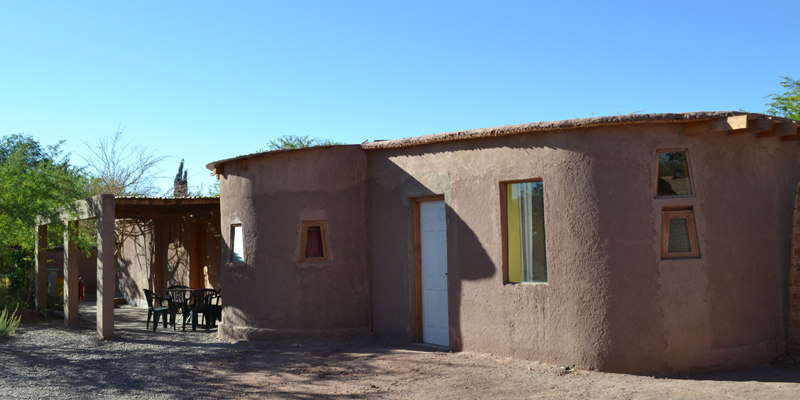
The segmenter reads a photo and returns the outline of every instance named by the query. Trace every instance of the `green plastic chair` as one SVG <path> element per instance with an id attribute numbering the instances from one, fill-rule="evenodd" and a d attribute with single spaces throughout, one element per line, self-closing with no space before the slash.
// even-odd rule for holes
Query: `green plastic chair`
<path id="1" fill-rule="evenodd" d="M 143 289 L 148 305 L 148 313 L 146 329 L 149 329 L 151 317 L 153 318 L 153 332 L 155 332 L 158 324 L 159 319 L 163 314 L 163 322 L 164 328 L 167 328 L 167 317 L 164 313 L 169 313 L 172 317 L 172 323 L 174 327 L 174 315 L 171 311 L 171 307 L 168 305 L 171 303 L 170 299 L 163 297 L 163 298 L 156 295 L 151 291 L 147 289 Z"/>
<path id="2" fill-rule="evenodd" d="M 214 311 L 210 302 L 212 297 L 216 296 L 216 291 L 212 289 L 199 289 L 192 292 L 185 306 L 185 310 L 188 310 L 192 325 L 192 330 L 196 331 L 198 323 L 199 314 L 203 314 L 205 328 L 208 329 L 213 326 L 213 315 Z M 185 331 L 186 322 L 184 318 L 183 330 Z M 211 325 L 209 322 L 211 320 Z"/>

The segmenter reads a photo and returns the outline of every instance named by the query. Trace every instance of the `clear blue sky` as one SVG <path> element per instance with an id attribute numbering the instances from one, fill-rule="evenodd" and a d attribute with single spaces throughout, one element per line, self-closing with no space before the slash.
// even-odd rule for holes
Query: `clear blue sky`
<path id="1" fill-rule="evenodd" d="M 352 143 L 513 124 L 619 114 L 735 110 L 764 112 L 767 93 L 781 92 L 780 76 L 800 77 L 796 16 L 800 14 L 800 1 L 671 1 L 667 2 L 533 1 L 90 1 L 0 1 L 0 136 L 23 132 L 48 145 L 64 139 L 74 162 L 87 153 L 82 141 L 93 143 L 123 127 L 125 138 L 171 158 L 162 164 L 165 188 L 170 186 L 180 160 L 185 157 L 192 187 L 214 183 L 204 165 L 212 161 L 256 152 L 269 140 L 286 134 L 305 135 Z"/>

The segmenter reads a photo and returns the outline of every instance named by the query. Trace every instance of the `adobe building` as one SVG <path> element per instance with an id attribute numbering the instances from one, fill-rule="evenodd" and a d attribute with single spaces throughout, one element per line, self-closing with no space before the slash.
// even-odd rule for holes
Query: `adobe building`
<path id="1" fill-rule="evenodd" d="M 604 371 L 635 373 L 670 373 L 741 368 L 770 361 L 800 341 L 800 327 L 790 329 L 800 311 L 799 301 L 790 306 L 790 291 L 800 291 L 800 281 L 790 288 L 792 253 L 797 182 L 800 177 L 798 121 L 738 112 L 700 112 L 679 114 L 634 115 L 515 125 L 353 145 L 320 147 L 253 154 L 208 164 L 220 178 L 220 222 L 222 238 L 221 286 L 226 289 L 221 334 L 230 339 L 261 339 L 369 332 L 461 350 L 483 352 Z"/>

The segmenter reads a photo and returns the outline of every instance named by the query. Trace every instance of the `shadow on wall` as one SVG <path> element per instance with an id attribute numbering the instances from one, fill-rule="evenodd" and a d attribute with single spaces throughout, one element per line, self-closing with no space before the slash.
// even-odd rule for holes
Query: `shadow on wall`
<path id="1" fill-rule="evenodd" d="M 129 300 L 143 300 L 143 289 L 154 290 L 155 245 L 154 236 L 154 225 L 152 220 L 117 220 L 115 229 L 117 250 L 116 264 L 116 279 L 117 297 L 123 297 Z M 149 287 L 141 286 L 145 281 Z"/>
<path id="2" fill-rule="evenodd" d="M 465 282 L 483 280 L 491 277 L 500 270 L 494 264 L 480 241 L 467 222 L 463 220 L 453 208 L 448 204 L 446 209 L 448 226 L 448 289 L 452 292 L 448 294 L 449 301 L 453 303 L 449 306 L 451 339 L 451 349 L 458 350 L 463 350 L 462 323 L 462 293 Z"/>
<path id="3" fill-rule="evenodd" d="M 474 229 L 484 229 L 483 235 L 497 236 L 486 222 L 486 209 L 462 214 L 454 194 L 460 190 L 472 191 L 477 186 L 474 181 L 454 181 L 449 172 L 436 169 L 436 158 L 449 151 L 446 147 L 434 145 L 398 151 L 378 151 L 370 161 L 370 177 L 369 200 L 370 231 L 368 235 L 373 286 L 372 291 L 375 323 L 380 332 L 400 334 L 408 331 L 411 340 L 422 341 L 418 304 L 416 271 L 418 267 L 415 245 L 415 202 L 431 196 L 444 196 L 447 228 L 448 313 L 451 350 L 463 350 L 463 297 L 466 282 L 488 279 L 499 272 Z M 431 161 L 413 171 L 417 164 L 408 159 Z M 461 206 L 470 206 L 469 202 L 462 201 Z M 396 152 L 399 162 L 392 160 Z M 392 225 L 391 230 L 381 228 Z"/>

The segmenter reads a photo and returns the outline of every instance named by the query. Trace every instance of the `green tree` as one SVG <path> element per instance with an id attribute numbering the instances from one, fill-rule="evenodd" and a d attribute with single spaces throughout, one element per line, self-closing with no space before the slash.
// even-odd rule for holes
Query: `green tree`
<path id="1" fill-rule="evenodd" d="M 204 195 L 207 197 L 220 197 L 220 185 L 218 180 L 216 180 L 212 185 L 207 188 L 207 192 Z M 202 191 L 199 193 L 202 194 Z"/>
<path id="2" fill-rule="evenodd" d="M 88 196 L 88 179 L 81 169 L 70 166 L 68 157 L 63 155 L 60 149 L 63 141 L 53 146 L 43 147 L 30 136 L 20 134 L 4 137 L 0 145 L 0 276 L 6 276 L 11 283 L 12 297 L 24 303 L 30 302 L 32 295 L 33 259 L 36 240 L 37 217 L 42 217 L 51 221 L 58 221 L 62 213 L 75 213 L 74 201 Z M 63 237 L 63 224 L 51 224 L 49 239 L 53 243 L 60 243 Z"/>
<path id="3" fill-rule="evenodd" d="M 782 94 L 770 94 L 765 97 L 772 100 L 765 105 L 770 107 L 766 112 L 766 114 L 798 120 L 800 120 L 800 81 L 792 79 L 788 77 L 782 77 L 783 81 L 779 84 L 787 90 Z"/>
<path id="4" fill-rule="evenodd" d="M 267 148 L 258 151 L 271 151 L 280 150 L 295 149 L 319 146 L 326 146 L 341 145 L 345 143 L 337 142 L 330 139 L 309 138 L 309 136 L 285 135 L 267 142 Z"/>

